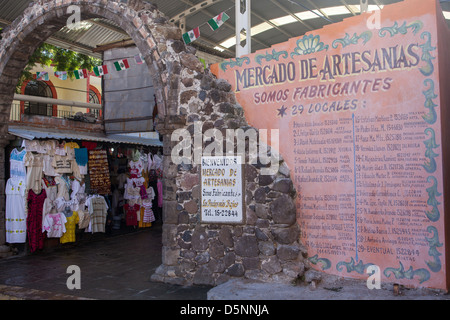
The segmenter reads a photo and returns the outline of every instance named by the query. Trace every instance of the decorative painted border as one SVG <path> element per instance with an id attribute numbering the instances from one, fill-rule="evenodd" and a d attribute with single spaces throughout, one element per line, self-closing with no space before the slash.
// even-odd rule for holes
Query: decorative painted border
<path id="1" fill-rule="evenodd" d="M 283 56 L 283 58 L 288 58 L 288 53 L 287 51 L 283 51 L 277 52 L 276 51 L 274 48 L 271 54 L 266 51 L 266 55 L 262 54 L 256 55 L 255 60 L 257 63 L 261 65 L 261 60 L 265 59 L 268 62 L 272 60 L 280 61 L 279 60 L 280 56 Z"/>
<path id="2" fill-rule="evenodd" d="M 332 46 L 333 48 L 337 48 L 339 44 L 344 48 L 349 45 L 356 45 L 360 39 L 363 39 L 363 45 L 365 45 L 372 37 L 372 32 L 370 31 L 365 31 L 358 36 L 357 33 L 353 33 L 355 34 L 350 38 L 350 36 L 347 32 L 344 38 L 340 38 L 333 41 Z"/>
<path id="3" fill-rule="evenodd" d="M 399 261 L 400 267 L 396 269 L 391 267 L 385 269 L 384 271 L 384 275 L 388 278 L 390 277 L 391 273 L 395 276 L 396 279 L 407 279 L 412 280 L 416 275 L 419 279 L 419 283 L 422 283 L 430 279 L 430 274 L 428 270 L 423 268 L 414 270 L 412 266 L 407 270 L 405 271 L 404 267 L 401 261 Z"/>
<path id="4" fill-rule="evenodd" d="M 233 68 L 237 66 L 242 67 L 242 66 L 244 63 L 244 61 L 247 65 L 250 64 L 250 58 L 248 57 L 241 57 L 243 58 L 237 57 L 235 60 L 231 59 L 227 61 L 220 63 L 220 68 L 224 71 L 228 70 L 227 69 L 227 67 Z"/>
<path id="5" fill-rule="evenodd" d="M 340 273 L 345 265 L 347 273 L 349 273 L 354 271 L 360 274 L 364 274 L 365 270 L 368 266 L 374 265 L 375 264 L 371 263 L 364 264 L 362 260 L 359 260 L 358 264 L 356 264 L 352 256 L 350 262 L 348 262 L 342 261 L 337 263 L 336 268 Z"/>
<path id="6" fill-rule="evenodd" d="M 424 79 L 424 84 L 426 87 L 429 86 L 429 89 L 423 91 L 423 93 L 425 97 L 425 102 L 424 104 L 425 108 L 429 109 L 428 114 L 422 116 L 423 120 L 424 120 L 429 124 L 431 125 L 435 123 L 437 119 L 437 114 L 435 110 L 435 109 L 438 105 L 435 104 L 433 100 L 437 98 L 438 96 L 434 93 L 435 88 L 434 81 L 431 79 Z"/>
<path id="7" fill-rule="evenodd" d="M 315 265 L 320 264 L 322 270 L 325 270 L 330 268 L 331 266 L 331 262 L 329 259 L 323 258 L 319 258 L 317 253 L 315 256 L 308 258 L 308 259 L 311 263 Z"/>
<path id="8" fill-rule="evenodd" d="M 425 129 L 424 133 L 428 136 L 430 136 L 431 137 L 423 142 L 426 147 L 425 156 L 428 160 L 425 164 L 421 166 L 426 170 L 427 173 L 433 173 L 436 171 L 437 165 L 436 161 L 437 160 L 433 159 L 440 155 L 436 153 L 432 150 L 439 147 L 436 142 L 435 139 L 435 131 L 431 128 L 430 127 Z"/>
<path id="9" fill-rule="evenodd" d="M 434 258 L 434 261 L 426 261 L 427 266 L 429 267 L 432 272 L 438 272 L 440 271 L 442 266 L 441 263 L 439 256 L 443 255 L 437 251 L 437 248 L 443 246 L 443 243 L 440 243 L 439 240 L 438 233 L 437 229 L 433 226 L 429 226 L 426 230 L 430 233 L 433 233 L 432 237 L 425 239 L 428 241 L 430 248 L 428 252 L 430 256 Z"/>
<path id="10" fill-rule="evenodd" d="M 318 35 L 306 35 L 302 38 L 297 40 L 296 44 L 297 46 L 291 54 L 290 53 L 291 58 L 296 55 L 306 55 L 322 51 L 324 50 L 327 51 L 329 47 L 329 45 L 325 45 L 324 43 L 320 41 L 320 36 Z"/>
<path id="11" fill-rule="evenodd" d="M 407 24 L 406 20 L 401 26 L 398 26 L 398 22 L 395 22 L 393 26 L 389 27 L 384 27 L 380 29 L 379 33 L 378 33 L 380 37 L 385 37 L 388 31 L 391 37 L 395 35 L 400 34 L 399 33 L 403 35 L 407 34 L 409 28 L 413 30 L 413 34 L 415 35 L 423 28 L 423 24 L 421 20 L 417 20 Z"/>
<path id="12" fill-rule="evenodd" d="M 430 76 L 434 71 L 434 67 L 433 62 L 436 58 L 432 56 L 430 52 L 436 50 L 436 47 L 431 46 L 431 36 L 430 32 L 426 31 L 421 34 L 421 39 L 427 38 L 426 42 L 419 47 L 422 49 L 422 55 L 421 60 L 426 62 L 426 66 L 420 68 L 421 73 L 425 76 Z"/>
<path id="13" fill-rule="evenodd" d="M 428 183 L 433 182 L 432 186 L 426 189 L 428 196 L 427 204 L 433 207 L 431 208 L 434 208 L 430 211 L 426 211 L 425 213 L 427 217 L 430 221 L 434 222 L 438 221 L 440 217 L 440 213 L 438 207 L 438 205 L 441 203 L 437 201 L 436 197 L 438 197 L 442 195 L 442 194 L 438 192 L 437 187 L 438 183 L 436 178 L 433 176 L 429 176 L 427 180 Z M 436 231 L 436 236 L 437 234 L 437 228 Z"/>

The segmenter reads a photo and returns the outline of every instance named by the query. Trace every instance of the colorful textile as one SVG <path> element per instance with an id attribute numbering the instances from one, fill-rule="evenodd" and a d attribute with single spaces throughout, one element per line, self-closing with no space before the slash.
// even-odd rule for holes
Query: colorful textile
<path id="1" fill-rule="evenodd" d="M 45 215 L 42 227 L 42 231 L 47 233 L 47 237 L 50 238 L 60 238 L 66 231 L 65 224 L 67 220 L 64 214 L 60 213 L 57 213 L 53 214 L 49 214 Z"/>
<path id="2" fill-rule="evenodd" d="M 98 232 L 105 232 L 105 227 L 108 207 L 104 198 L 100 196 L 96 197 L 90 198 L 90 203 L 88 206 L 89 213 L 91 216 L 91 228 L 93 233 Z"/>
<path id="3" fill-rule="evenodd" d="M 144 209 L 144 213 L 143 220 L 144 223 L 150 223 L 156 220 L 152 209 L 152 202 L 150 201 L 143 201 L 142 205 Z"/>
<path id="4" fill-rule="evenodd" d="M 10 176 L 13 177 L 26 177 L 25 156 L 27 152 L 25 148 L 20 152 L 16 149 L 15 149 L 11 152 L 10 157 Z"/>
<path id="5" fill-rule="evenodd" d="M 43 205 L 46 198 L 46 192 L 43 188 L 38 195 L 30 188 L 27 199 L 28 205 L 27 227 L 27 231 L 28 241 L 31 254 L 32 253 L 39 249 L 42 249 L 44 244 L 44 235 L 42 231 L 42 223 Z"/>
<path id="6" fill-rule="evenodd" d="M 126 225 L 129 226 L 136 226 L 138 225 L 137 216 L 137 211 L 140 210 L 140 205 L 136 204 L 135 204 L 132 206 L 128 205 L 130 204 L 125 204 L 124 207 L 126 215 Z"/>
<path id="7" fill-rule="evenodd" d="M 76 224 L 79 222 L 79 218 L 78 214 L 75 210 L 70 217 L 66 217 L 67 221 L 65 225 L 66 232 L 64 233 L 60 239 L 60 243 L 62 243 L 75 242 L 76 238 L 75 233 L 76 228 Z"/>
<path id="8" fill-rule="evenodd" d="M 78 166 L 80 173 L 80 174 L 85 175 L 87 174 L 88 154 L 88 149 L 86 148 L 77 148 L 79 149 L 74 149 L 75 153 L 75 157 L 76 163 Z"/>
<path id="9" fill-rule="evenodd" d="M 88 161 L 88 149 L 86 148 L 77 148 L 79 149 L 74 149 L 75 153 L 75 159 L 78 165 L 83 166 L 87 165 Z"/>
<path id="10" fill-rule="evenodd" d="M 25 208 L 25 191 L 26 189 L 25 178 L 14 177 L 9 179 L 8 180 L 5 188 L 6 200 L 6 208 L 5 212 L 6 224 L 6 242 L 11 243 L 26 243 L 26 225 L 27 227 Z"/>

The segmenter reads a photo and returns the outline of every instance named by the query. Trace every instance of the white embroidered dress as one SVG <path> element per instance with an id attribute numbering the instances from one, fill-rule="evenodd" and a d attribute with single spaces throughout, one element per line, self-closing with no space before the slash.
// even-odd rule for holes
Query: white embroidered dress
<path id="1" fill-rule="evenodd" d="M 5 190 L 6 198 L 6 210 L 5 214 L 6 218 L 6 243 L 26 243 L 26 222 L 25 199 L 26 185 L 25 178 L 13 177 L 8 180 Z"/>

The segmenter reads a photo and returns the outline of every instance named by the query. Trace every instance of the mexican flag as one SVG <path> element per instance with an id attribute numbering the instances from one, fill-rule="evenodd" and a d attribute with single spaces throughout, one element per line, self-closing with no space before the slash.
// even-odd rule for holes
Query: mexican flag
<path id="1" fill-rule="evenodd" d="M 129 64 L 127 59 L 122 59 L 124 60 L 121 60 L 114 62 L 114 65 L 117 71 L 121 71 L 129 68 Z"/>
<path id="2" fill-rule="evenodd" d="M 48 72 L 44 72 L 46 71 L 42 72 L 37 72 L 36 76 L 36 80 L 49 81 L 49 76 Z"/>
<path id="3" fill-rule="evenodd" d="M 74 73 L 76 79 L 83 79 L 88 78 L 88 73 L 86 69 L 83 69 L 79 70 L 75 70 Z"/>
<path id="4" fill-rule="evenodd" d="M 183 39 L 186 45 L 194 41 L 198 38 L 200 37 L 200 31 L 199 27 L 196 28 L 188 32 L 183 34 Z"/>
<path id="5" fill-rule="evenodd" d="M 65 71 L 57 71 L 54 73 L 55 77 L 59 78 L 61 80 L 67 80 L 67 72 Z"/>
<path id="6" fill-rule="evenodd" d="M 207 22 L 213 31 L 217 30 L 223 23 L 229 19 L 229 16 L 224 12 L 223 12 L 211 19 Z"/>
<path id="7" fill-rule="evenodd" d="M 98 66 L 94 67 L 93 72 L 94 70 L 95 75 L 100 77 L 106 74 L 108 74 L 108 70 L 106 65 L 102 65 L 104 66 Z"/>

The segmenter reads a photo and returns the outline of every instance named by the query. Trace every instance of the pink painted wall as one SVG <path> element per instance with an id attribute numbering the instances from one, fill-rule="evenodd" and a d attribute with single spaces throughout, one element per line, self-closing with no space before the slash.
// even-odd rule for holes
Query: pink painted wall
<path id="1" fill-rule="evenodd" d="M 213 65 L 211 69 L 217 76 L 230 82 L 250 124 L 257 128 L 280 129 L 280 151 L 289 166 L 298 194 L 297 204 L 298 222 L 302 230 L 301 241 L 306 245 L 312 266 L 325 272 L 346 277 L 367 279 L 366 268 L 372 264 L 379 265 L 382 275 L 381 280 L 415 287 L 448 288 L 447 277 L 446 222 L 444 193 L 447 189 L 448 172 L 443 165 L 446 161 L 448 115 L 444 107 L 449 103 L 449 63 L 443 59 L 449 57 L 449 31 L 436 0 L 407 0 L 384 8 L 380 14 L 381 22 L 380 29 L 368 29 L 367 21 L 371 14 L 364 14 L 350 18 L 247 56 Z"/>

